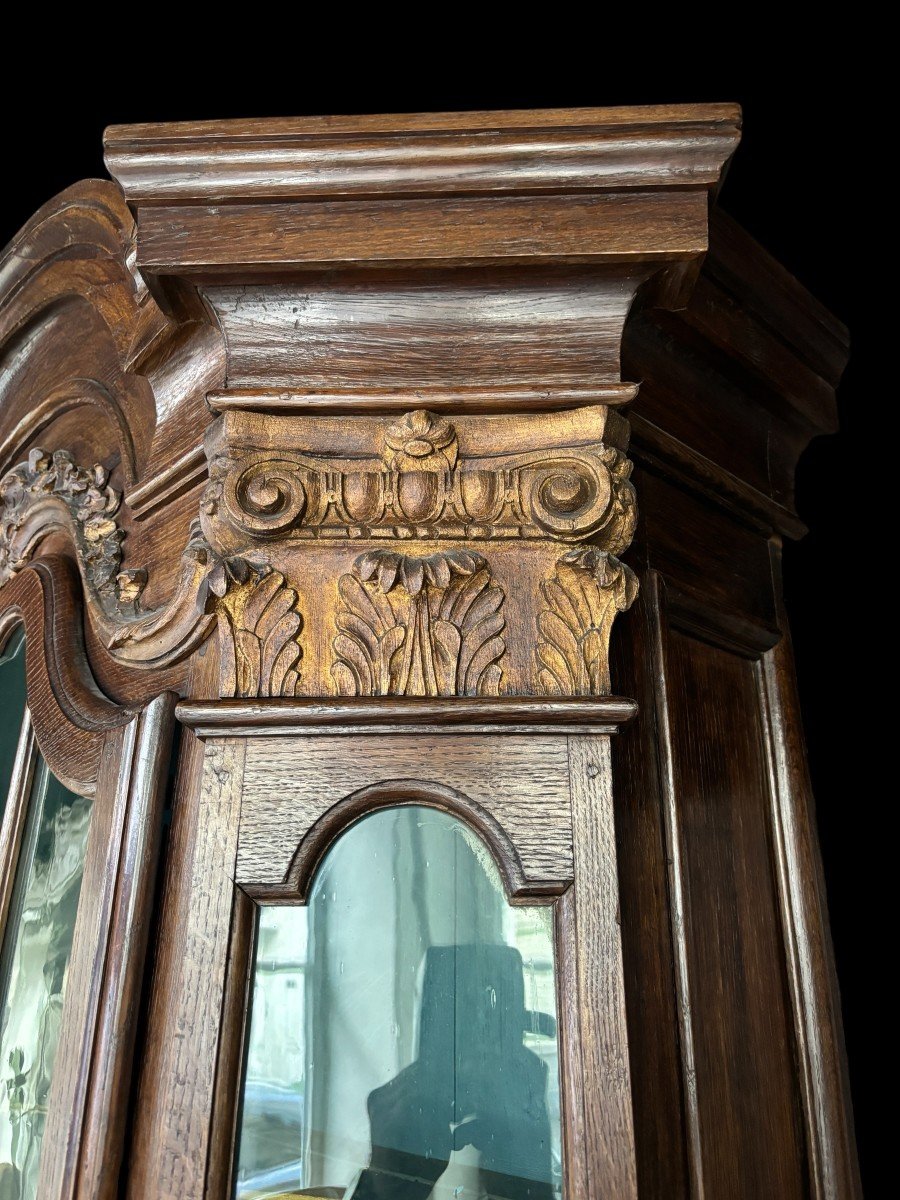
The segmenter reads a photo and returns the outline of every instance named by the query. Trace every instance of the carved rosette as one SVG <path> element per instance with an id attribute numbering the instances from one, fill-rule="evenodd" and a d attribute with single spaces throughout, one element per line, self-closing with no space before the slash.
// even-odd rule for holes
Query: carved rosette
<path id="1" fill-rule="evenodd" d="M 541 585 L 545 607 L 538 618 L 539 640 L 537 651 L 536 691 L 541 694 L 567 696 L 597 696 L 610 692 L 609 647 L 611 629 L 616 615 L 630 607 L 637 595 L 638 582 L 632 570 L 608 552 L 584 546 L 569 552 L 559 559 L 552 575 Z"/>
<path id="2" fill-rule="evenodd" d="M 501 661 L 505 652 L 502 589 L 493 581 L 489 565 L 479 553 L 457 550 L 420 557 L 378 550 L 361 555 L 339 582 L 340 605 L 336 619 L 332 675 L 339 696 L 455 696 L 498 695 L 502 676 Z"/>

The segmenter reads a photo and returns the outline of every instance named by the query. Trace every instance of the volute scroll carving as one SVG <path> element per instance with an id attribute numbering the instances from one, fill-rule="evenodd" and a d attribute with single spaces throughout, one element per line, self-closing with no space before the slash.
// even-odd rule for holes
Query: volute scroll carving
<path id="1" fill-rule="evenodd" d="M 204 528 L 210 540 L 237 549 L 247 538 L 288 538 L 292 540 L 413 539 L 468 541 L 555 539 L 564 542 L 594 541 L 620 552 L 629 542 L 635 519 L 634 492 L 629 480 L 630 464 L 619 448 L 601 442 L 566 445 L 552 439 L 541 449 L 510 453 L 491 444 L 482 453 L 462 452 L 453 425 L 441 416 L 418 409 L 386 427 L 381 454 L 374 445 L 366 457 L 339 457 L 287 448 L 278 452 L 244 443 L 214 450 L 210 465 L 210 481 L 203 498 Z"/>

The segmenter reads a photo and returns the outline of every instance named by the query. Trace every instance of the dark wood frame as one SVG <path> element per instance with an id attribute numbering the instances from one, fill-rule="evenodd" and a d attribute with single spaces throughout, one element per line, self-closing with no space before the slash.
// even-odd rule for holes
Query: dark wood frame
<path id="1" fill-rule="evenodd" d="M 167 761 L 174 716 L 174 696 L 165 693 L 139 711 L 112 704 L 101 695 L 86 666 L 76 594 L 68 562 L 47 557 L 26 569 L 0 593 L 0 645 L 21 625 L 25 629 L 28 702 L 26 743 L 40 750 L 51 771 L 70 789 L 93 800 L 84 871 L 41 1158 L 39 1192 L 49 1200 L 69 1200 L 79 1195 L 105 1200 L 118 1194 L 131 1080 L 131 1064 L 162 823 Z M 19 838 L 26 818 L 27 787 L 21 788 L 18 807 L 5 818 L 0 868 L 3 878 L 4 914 L 0 936 L 5 932 L 5 909 L 18 861 Z"/>
<path id="2" fill-rule="evenodd" d="M 617 887 L 612 838 L 588 834 L 597 825 L 610 831 L 612 819 L 607 731 L 630 713 L 630 706 L 612 698 L 581 703 L 598 724 L 570 726 L 576 703 L 523 703 L 502 732 L 483 730 L 479 701 L 448 701 L 452 720 L 436 733 L 430 724 L 400 726 L 390 704 L 356 702 L 363 725 L 367 716 L 381 736 L 363 744 L 363 757 L 377 743 L 379 758 L 361 769 L 373 782 L 348 790 L 303 831 L 286 877 L 273 859 L 270 879 L 238 880 L 237 858 L 245 761 L 256 735 L 269 736 L 275 728 L 284 762 L 315 764 L 318 738 L 348 738 L 347 725 L 335 725 L 341 707 L 281 702 L 268 707 L 234 703 L 183 705 L 178 712 L 205 740 L 191 736 L 176 796 L 176 821 L 162 917 L 164 936 L 156 966 L 157 995 L 166 999 L 149 1018 L 158 1032 L 142 1071 L 139 1105 L 142 1115 L 129 1178 L 130 1196 L 194 1194 L 216 1200 L 228 1196 L 235 1149 L 236 1111 L 257 902 L 302 903 L 321 856 L 347 828 L 377 807 L 423 802 L 459 817 L 482 837 L 498 863 L 510 902 L 553 904 L 557 945 L 566 1195 L 585 1195 L 586 1179 L 610 1195 L 631 1195 L 635 1185 L 624 1012 L 615 917 Z M 444 744 L 443 763 L 454 763 L 457 739 L 487 751 L 510 738 L 557 746 L 569 768 L 557 781 L 570 798 L 575 860 L 567 877 L 544 881 L 525 878 L 516 843 L 523 829 L 501 824 L 484 801 L 419 772 L 416 778 L 384 777 L 377 762 L 389 755 L 401 763 L 420 736 Z M 168 1108 L 167 1081 L 175 1071 L 191 1099 L 180 1110 L 190 1115 L 191 1131 Z M 253 803 L 244 816 L 265 839 L 266 819 Z M 453 769 L 477 781 L 478 766 Z M 339 767 L 329 785 L 341 794 Z M 559 835 L 548 815 L 547 833 Z"/>

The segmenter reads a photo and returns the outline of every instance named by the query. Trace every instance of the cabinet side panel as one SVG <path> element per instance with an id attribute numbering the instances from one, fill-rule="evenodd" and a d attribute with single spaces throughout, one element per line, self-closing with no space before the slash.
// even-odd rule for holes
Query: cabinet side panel
<path id="1" fill-rule="evenodd" d="M 639 714 L 632 725 L 612 741 L 613 781 L 620 897 L 622 947 L 633 1098 L 638 1183 L 641 1195 L 681 1197 L 689 1193 L 675 978 L 676 972 L 671 935 L 663 804 L 659 773 L 651 655 L 649 648 L 648 581 L 644 577 L 638 601 L 613 640 L 613 679 L 625 683 L 639 704 Z"/>
<path id="2" fill-rule="evenodd" d="M 705 1200 L 809 1195 L 798 1077 L 787 988 L 785 952 L 779 917 L 764 736 L 754 661 L 669 629 L 665 639 L 673 782 L 685 897 L 685 953 L 690 986 L 696 1090 Z"/>

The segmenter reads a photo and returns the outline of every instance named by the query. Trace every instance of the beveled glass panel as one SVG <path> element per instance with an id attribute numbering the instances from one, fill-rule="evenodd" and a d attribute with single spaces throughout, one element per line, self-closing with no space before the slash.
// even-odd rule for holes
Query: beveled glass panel
<path id="1" fill-rule="evenodd" d="M 0 1196 L 14 1196 L 19 1200 L 38 1200 L 37 1187 L 41 1150 L 81 882 L 92 803 L 68 791 L 50 772 L 41 758 L 36 765 L 0 959 Z"/>
<path id="2" fill-rule="evenodd" d="M 552 912 L 549 905 L 509 906 L 495 862 L 480 839 L 459 820 L 429 807 L 413 806 L 379 810 L 352 827 L 332 847 L 317 874 L 307 907 L 261 906 L 238 1148 L 236 1196 L 241 1200 L 287 1193 L 359 1199 L 444 1200 L 551 1200 L 561 1193 L 560 1114 Z"/>
<path id="3" fill-rule="evenodd" d="M 9 636 L 0 656 L 0 820 L 5 810 L 21 731 L 26 708 L 25 643 L 23 629 L 17 628 Z"/>

